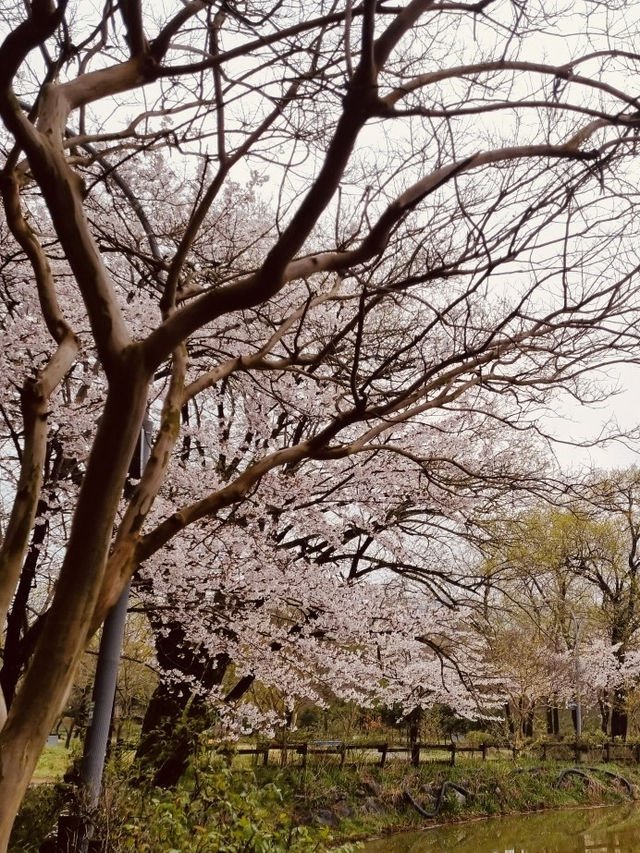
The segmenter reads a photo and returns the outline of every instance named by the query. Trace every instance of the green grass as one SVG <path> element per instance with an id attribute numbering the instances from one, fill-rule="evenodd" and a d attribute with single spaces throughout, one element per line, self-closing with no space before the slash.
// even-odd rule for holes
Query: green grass
<path id="1" fill-rule="evenodd" d="M 45 746 L 37 765 L 31 782 L 39 783 L 46 782 L 53 782 L 61 780 L 68 767 L 71 760 L 71 752 L 62 745 L 56 746 Z"/>

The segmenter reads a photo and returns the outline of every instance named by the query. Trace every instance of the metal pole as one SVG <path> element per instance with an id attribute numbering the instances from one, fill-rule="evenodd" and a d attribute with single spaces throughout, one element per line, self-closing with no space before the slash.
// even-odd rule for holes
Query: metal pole
<path id="1" fill-rule="evenodd" d="M 130 587 L 128 583 L 120 597 L 109 613 L 104 623 L 99 649 L 93 693 L 93 709 L 85 742 L 83 756 L 80 768 L 80 783 L 86 794 L 86 802 L 90 809 L 97 807 L 102 785 L 102 778 L 107 749 L 126 619 Z M 147 414 L 140 433 L 139 452 L 134 455 L 129 472 L 133 478 L 140 479 L 149 456 L 152 424 Z"/>
<path id="2" fill-rule="evenodd" d="M 576 617 L 572 613 L 575 624 L 576 631 L 575 636 L 574 654 L 575 664 L 576 698 L 576 707 L 575 711 L 576 717 L 576 738 L 579 740 L 582 736 L 582 718 L 581 695 L 581 679 L 579 649 L 580 629 L 580 623 Z"/>

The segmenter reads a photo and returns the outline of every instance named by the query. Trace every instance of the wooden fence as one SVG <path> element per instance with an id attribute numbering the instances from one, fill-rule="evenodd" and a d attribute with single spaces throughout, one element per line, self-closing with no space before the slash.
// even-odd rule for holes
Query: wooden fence
<path id="1" fill-rule="evenodd" d="M 288 764 L 294 755 L 300 765 L 306 767 L 310 756 L 337 756 L 340 767 L 355 756 L 361 763 L 374 763 L 381 767 L 385 766 L 387 759 L 396 756 L 419 763 L 425 760 L 423 753 L 438 753 L 436 760 L 443 760 L 453 766 L 459 753 L 468 753 L 486 760 L 489 751 L 501 751 L 516 756 L 516 751 L 508 747 L 490 747 L 486 745 L 470 746 L 459 745 L 455 743 L 441 744 L 422 743 L 411 745 L 401 745 L 393 743 L 353 743 L 333 742 L 272 742 L 268 744 L 251 747 L 242 746 L 224 751 L 228 761 L 232 761 L 234 756 L 253 755 L 265 765 L 269 764 L 270 755 L 281 764 Z"/>
<path id="2" fill-rule="evenodd" d="M 620 741 L 612 742 L 606 742 L 600 745 L 593 745 L 571 741 L 565 742 L 552 742 L 540 744 L 534 748 L 534 754 L 538 755 L 543 761 L 553 757 L 566 758 L 571 758 L 578 763 L 588 758 L 589 761 L 602 762 L 621 761 L 625 763 L 640 763 L 640 743 L 629 744 Z"/>
<path id="3" fill-rule="evenodd" d="M 640 764 L 640 744 L 628 745 L 621 742 L 607 742 L 597 746 L 578 743 L 572 741 L 544 743 L 522 750 L 515 746 L 496 746 L 484 744 L 468 746 L 453 742 L 445 744 L 419 743 L 413 744 L 345 742 L 337 741 L 293 742 L 273 742 L 255 746 L 240 746 L 234 749 L 222 750 L 230 765 L 235 756 L 255 756 L 256 762 L 260 761 L 266 766 L 272 760 L 283 766 L 291 762 L 306 767 L 310 758 L 336 756 L 340 767 L 348 763 L 369 763 L 384 767 L 388 759 L 395 757 L 418 764 L 430 761 L 442 761 L 455 766 L 457 756 L 466 755 L 486 761 L 489 756 L 508 755 L 515 760 L 520 754 L 527 755 L 546 761 L 555 757 L 562 760 L 601 762 L 619 761 Z"/>

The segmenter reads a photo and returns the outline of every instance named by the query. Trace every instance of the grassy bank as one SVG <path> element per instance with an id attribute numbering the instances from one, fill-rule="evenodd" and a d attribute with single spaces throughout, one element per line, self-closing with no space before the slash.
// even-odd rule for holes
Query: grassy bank
<path id="1" fill-rule="evenodd" d="M 383 769 L 369 765 L 339 769 L 334 766 L 285 769 L 257 767 L 241 771 L 229 771 L 219 757 L 201 756 L 177 789 L 165 791 L 149 787 L 123 767 L 112 769 L 107 783 L 104 811 L 99 821 L 109 834 L 109 851 L 213 853 L 218 850 L 270 853 L 319 851 L 377 835 L 486 816 L 582 806 L 611 805 L 630 801 L 629 792 L 622 783 L 605 775 L 604 770 L 620 774 L 640 790 L 640 769 L 606 764 L 588 772 L 588 780 L 571 774 L 558 786 L 561 771 L 572 765 L 548 762 L 542 766 L 525 761 L 467 762 L 455 767 L 434 763 L 414 768 L 400 761 Z M 14 853 L 36 851 L 40 840 L 52 826 L 65 798 L 64 788 L 43 784 L 32 787 L 19 820 L 11 849 Z M 440 799 L 438 815 L 428 819 L 416 809 L 432 812 Z M 441 791 L 444 782 L 454 783 L 458 788 Z"/>
<path id="2" fill-rule="evenodd" d="M 414 769 L 404 764 L 381 769 L 372 767 L 337 770 L 308 770 L 289 779 L 287 785 L 294 799 L 297 820 L 307 823 L 328 825 L 337 840 L 354 840 L 396 831 L 486 816 L 582 806 L 611 805 L 629 802 L 630 796 L 625 784 L 608 776 L 604 770 L 624 776 L 640 792 L 640 773 L 638 769 L 609 764 L 587 771 L 588 779 L 570 773 L 558 784 L 561 771 L 577 765 L 550 762 L 542 766 L 527 762 L 496 761 L 451 767 L 437 764 L 427 764 Z M 428 818 L 418 812 L 407 795 L 427 812 L 434 812 L 439 798 L 442 805 L 436 817 Z M 441 795 L 443 782 L 450 782 L 467 791 L 468 795 L 450 788 Z"/>

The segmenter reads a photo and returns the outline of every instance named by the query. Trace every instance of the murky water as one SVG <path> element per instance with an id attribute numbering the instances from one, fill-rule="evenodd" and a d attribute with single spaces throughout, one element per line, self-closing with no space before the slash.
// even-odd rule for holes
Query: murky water
<path id="1" fill-rule="evenodd" d="M 454 850 L 458 853 L 588 853 L 640 853 L 640 804 L 619 808 L 559 811 L 531 815 L 507 817 L 448 826 L 416 833 L 401 834 L 367 844 L 363 853 L 437 853 Z"/>

